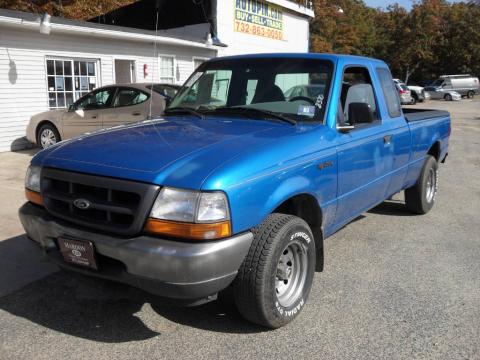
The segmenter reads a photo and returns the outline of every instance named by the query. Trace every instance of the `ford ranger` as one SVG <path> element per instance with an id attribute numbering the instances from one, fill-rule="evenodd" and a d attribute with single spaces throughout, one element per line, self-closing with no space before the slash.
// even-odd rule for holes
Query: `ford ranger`
<path id="1" fill-rule="evenodd" d="M 246 319 L 270 328 L 281 327 L 295 318 L 306 304 L 315 272 L 323 269 L 323 240 L 366 211 L 401 191 L 405 192 L 406 208 L 416 214 L 426 214 L 436 202 L 439 163 L 446 160 L 450 131 L 450 117 L 447 112 L 431 110 L 403 110 L 388 67 L 383 61 L 360 57 L 320 54 L 259 54 L 213 59 L 201 65 L 187 81 L 160 118 L 103 130 L 58 143 L 36 155 L 27 171 L 25 189 L 28 201 L 19 210 L 20 219 L 29 238 L 39 244 L 48 258 L 62 268 L 91 276 L 122 282 L 189 305 L 213 301 L 222 290 L 231 289 L 237 309 Z"/>

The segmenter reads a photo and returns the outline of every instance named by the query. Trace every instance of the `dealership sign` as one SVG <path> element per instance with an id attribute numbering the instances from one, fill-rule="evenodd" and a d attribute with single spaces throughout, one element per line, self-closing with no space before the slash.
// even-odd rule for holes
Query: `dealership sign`
<path id="1" fill-rule="evenodd" d="M 279 40 L 283 40 L 283 13 L 280 7 L 258 0 L 234 0 L 235 6 L 235 15 L 234 30 L 238 32 Z"/>

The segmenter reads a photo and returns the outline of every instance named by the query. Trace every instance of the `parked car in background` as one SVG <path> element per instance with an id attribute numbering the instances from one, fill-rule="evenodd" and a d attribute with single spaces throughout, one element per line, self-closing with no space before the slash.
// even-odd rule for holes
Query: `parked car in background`
<path id="1" fill-rule="evenodd" d="M 174 86 L 166 84 L 164 89 L 161 84 L 153 84 L 153 92 L 151 88 L 152 84 L 116 84 L 95 89 L 78 100 L 67 109 L 52 110 L 33 115 L 27 127 L 26 136 L 29 141 L 41 147 L 46 148 L 62 140 L 68 139 L 86 132 L 90 132 L 104 128 L 145 120 L 148 116 L 150 111 L 150 96 L 152 100 L 151 108 L 152 116 L 159 116 L 163 111 L 166 104 L 166 96 L 162 94 Z"/>
<path id="2" fill-rule="evenodd" d="M 412 99 L 412 104 L 414 104 L 417 102 L 423 102 L 430 99 L 430 95 L 424 91 L 424 88 L 420 86 L 412 85 L 407 85 L 402 81 L 399 79 L 393 79 L 395 83 L 399 85 L 403 84 L 403 85 L 407 86 L 408 90 L 410 90 Z"/>
<path id="3" fill-rule="evenodd" d="M 395 85 L 398 91 L 402 105 L 414 104 L 415 102 L 411 95 L 411 92 L 406 85 L 402 83 L 402 84 L 395 83 Z"/>
<path id="4" fill-rule="evenodd" d="M 474 77 L 468 74 L 463 75 L 445 75 L 441 76 L 430 85 L 430 87 L 440 88 L 444 90 L 449 90 L 454 91 L 458 93 L 462 96 L 469 98 L 473 98 L 476 93 L 477 95 L 480 91 L 480 83 L 478 77 Z"/>
<path id="5" fill-rule="evenodd" d="M 151 89 L 161 95 L 164 96 L 167 101 L 167 103 L 173 99 L 173 98 L 178 92 L 181 88 L 181 86 L 180 85 L 168 84 L 148 84 L 146 87 L 149 89 Z"/>
<path id="6" fill-rule="evenodd" d="M 426 87 L 425 88 L 425 92 L 428 93 L 431 98 L 431 99 L 435 99 L 437 100 L 442 99 L 446 101 L 456 101 L 461 100 L 462 97 L 461 94 L 455 91 L 451 90 L 447 90 L 440 87 L 428 86 Z"/>

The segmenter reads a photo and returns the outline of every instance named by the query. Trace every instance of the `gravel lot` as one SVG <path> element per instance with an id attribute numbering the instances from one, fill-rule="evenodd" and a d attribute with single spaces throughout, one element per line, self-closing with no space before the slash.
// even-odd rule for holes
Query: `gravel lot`
<path id="1" fill-rule="evenodd" d="M 23 176 L 32 152 L 0 154 L 0 189 L 2 196 L 0 213 L 0 359 L 78 359 L 151 358 L 174 359 L 292 358 L 339 359 L 379 358 L 388 359 L 480 359 L 480 100 L 459 102 L 431 102 L 419 106 L 451 110 L 453 123 L 450 153 L 447 163 L 440 167 L 440 187 L 436 207 L 426 216 L 413 216 L 404 210 L 401 195 L 366 213 L 327 240 L 325 246 L 326 257 L 325 272 L 316 274 L 308 305 L 294 323 L 275 331 L 267 331 L 243 321 L 233 307 L 226 303 L 216 302 L 195 308 L 174 308 L 163 305 L 151 296 L 126 286 L 81 277 L 58 271 L 55 267 L 45 262 L 23 234 L 16 212 L 23 200 Z"/>

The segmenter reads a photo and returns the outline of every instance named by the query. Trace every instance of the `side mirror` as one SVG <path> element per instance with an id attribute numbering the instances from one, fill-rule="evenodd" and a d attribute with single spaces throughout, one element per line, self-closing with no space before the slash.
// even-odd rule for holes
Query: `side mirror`
<path id="1" fill-rule="evenodd" d="M 353 126 L 358 123 L 373 123 L 375 119 L 373 111 L 370 105 L 366 103 L 360 102 L 354 102 L 349 104 L 348 111 L 348 119 L 349 123 Z"/>

